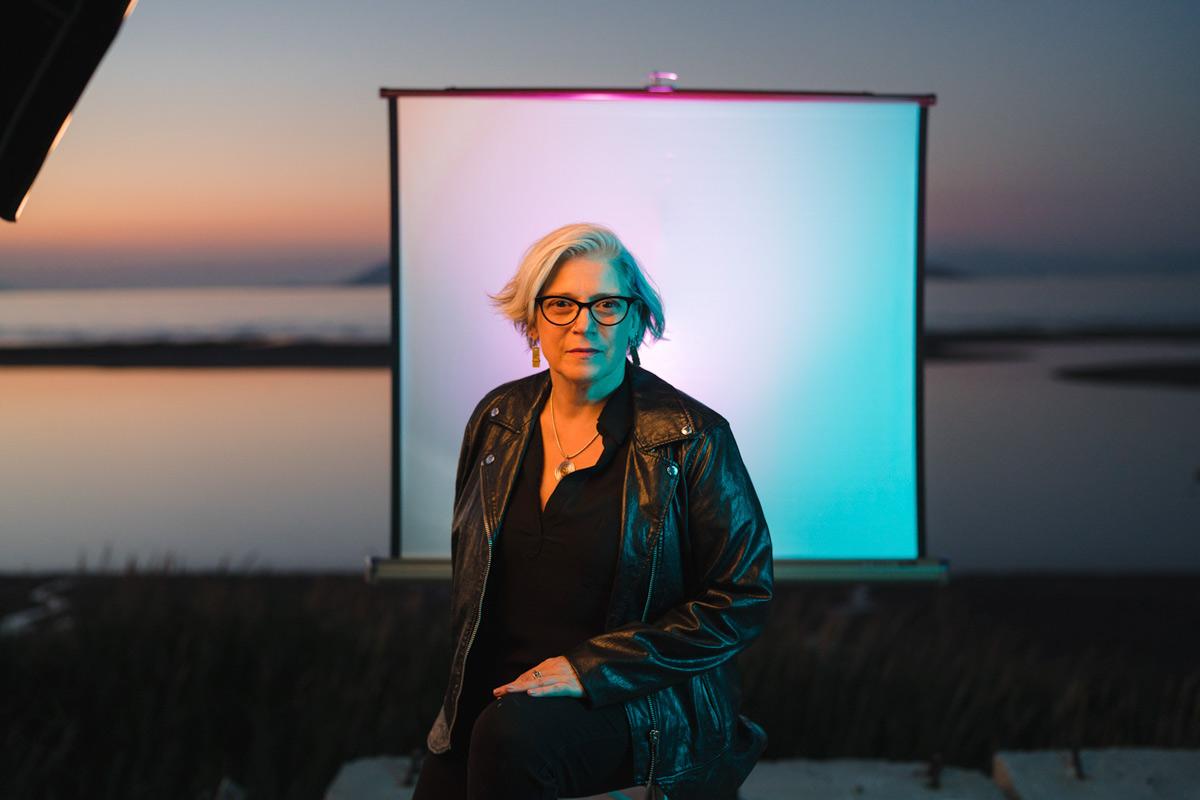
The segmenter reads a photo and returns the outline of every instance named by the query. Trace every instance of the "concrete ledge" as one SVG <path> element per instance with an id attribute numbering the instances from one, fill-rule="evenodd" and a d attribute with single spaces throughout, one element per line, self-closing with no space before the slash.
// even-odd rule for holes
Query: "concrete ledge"
<path id="1" fill-rule="evenodd" d="M 939 798 L 943 800 L 1003 800 L 1003 795 L 988 777 L 980 772 L 954 767 L 942 767 L 938 778 L 939 788 L 932 788 L 928 764 L 917 762 L 893 762 L 877 760 L 849 759 L 814 760 L 788 759 L 776 761 L 760 761 L 740 789 L 740 800 L 775 800 L 779 798 L 819 798 L 823 800 L 870 800 L 907 800 L 919 798 Z"/>
<path id="2" fill-rule="evenodd" d="M 1000 751 L 993 757 L 993 774 L 995 781 L 1009 800 L 1073 800 L 1079 798 L 1099 800 L 1195 800 L 1200 797 L 1200 751 L 1140 748 L 1079 749 L 1077 756 L 1071 751 Z"/>
<path id="3" fill-rule="evenodd" d="M 415 775 L 409 776 L 411 761 L 409 757 L 389 757 L 385 756 L 359 759 L 343 764 L 324 796 L 324 800 L 408 800 L 412 795 L 415 785 Z M 411 780 L 412 784 L 404 785 Z"/>
<path id="4" fill-rule="evenodd" d="M 740 789 L 739 800 L 779 800 L 795 798 L 819 798 L 823 800 L 933 800 L 1126 800 L 1200 800 L 1200 751 L 1136 748 L 1081 750 L 1077 762 L 1070 751 L 1002 751 L 993 756 L 993 779 L 981 772 L 955 767 L 941 768 L 934 788 L 927 763 L 853 759 L 760 761 Z M 410 800 L 416 782 L 409 757 L 375 757 L 345 763 L 324 795 L 326 800 Z M 642 786 L 579 800 L 643 800 L 647 795 Z M 1082 767 L 1082 778 L 1076 777 L 1076 764 Z"/>
<path id="5" fill-rule="evenodd" d="M 415 789 L 415 774 L 410 776 L 411 761 L 410 757 L 377 757 L 354 760 L 343 765 L 324 795 L 324 800 L 410 800 Z M 634 787 L 624 790 L 578 800 L 642 800 L 647 796 L 644 787 Z"/>

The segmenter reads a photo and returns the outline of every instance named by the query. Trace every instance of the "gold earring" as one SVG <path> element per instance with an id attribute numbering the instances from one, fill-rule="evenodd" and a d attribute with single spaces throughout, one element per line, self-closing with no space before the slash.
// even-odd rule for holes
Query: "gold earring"
<path id="1" fill-rule="evenodd" d="M 531 345 L 532 359 L 532 366 L 536 368 L 540 367 L 540 354 L 539 349 L 537 344 Z"/>

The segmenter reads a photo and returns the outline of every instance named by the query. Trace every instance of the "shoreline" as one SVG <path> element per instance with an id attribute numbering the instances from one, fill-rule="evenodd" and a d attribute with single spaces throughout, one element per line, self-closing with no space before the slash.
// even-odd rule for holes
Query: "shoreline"
<path id="1" fill-rule="evenodd" d="M 338 342 L 235 340 L 187 342 L 143 342 L 18 346 L 0 346 L 0 367 L 71 366 L 89 367 L 254 368 L 281 367 L 351 368 L 389 368 L 393 356 L 389 342 Z M 1178 326 L 1147 329 L 1094 328 L 1060 331 L 1019 328 L 970 331 L 927 331 L 921 341 L 924 359 L 930 362 L 993 361 L 1021 358 L 1020 347 L 1042 344 L 1102 342 L 1200 343 L 1200 326 Z M 1200 373 L 1200 362 L 1179 362 L 1155 367 L 1173 375 L 1185 374 L 1187 382 L 1193 382 Z M 995 350 L 995 345 L 1010 345 L 1010 350 Z"/>
<path id="2" fill-rule="evenodd" d="M 348 343 L 232 341 L 186 343 L 143 343 L 21 347 L 0 347 L 0 366 L 56 366 L 210 368 L 318 367 L 323 368 L 387 368 L 391 362 L 391 346 L 386 343 Z"/>

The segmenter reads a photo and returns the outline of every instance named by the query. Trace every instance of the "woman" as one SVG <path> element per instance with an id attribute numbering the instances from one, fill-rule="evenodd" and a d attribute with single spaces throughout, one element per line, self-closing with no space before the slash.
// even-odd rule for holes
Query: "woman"
<path id="1" fill-rule="evenodd" d="M 763 514 L 728 424 L 721 416 L 640 367 L 637 350 L 647 334 L 660 340 L 664 329 L 662 302 L 634 258 L 609 229 L 578 223 L 552 231 L 528 249 L 513 280 L 493 300 L 528 340 L 535 368 L 544 354 L 549 369 L 495 388 L 480 401 L 467 423 L 458 465 L 451 537 L 453 655 L 447 692 L 432 730 L 414 798 L 574 798 L 643 783 L 670 799 L 733 797 L 767 743 L 763 729 L 739 714 L 740 682 L 733 657 L 762 631 L 773 589 L 771 541 Z"/>

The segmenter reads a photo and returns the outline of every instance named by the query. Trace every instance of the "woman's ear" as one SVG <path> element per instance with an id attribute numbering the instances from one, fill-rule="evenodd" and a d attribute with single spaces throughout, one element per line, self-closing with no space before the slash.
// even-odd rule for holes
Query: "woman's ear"
<path id="1" fill-rule="evenodd" d="M 632 350 L 636 350 L 640 342 L 641 337 L 637 336 L 640 330 L 644 337 L 644 324 L 642 304 L 635 302 L 630 310 L 630 315 L 633 319 L 629 329 L 629 344 L 627 349 Z"/>

